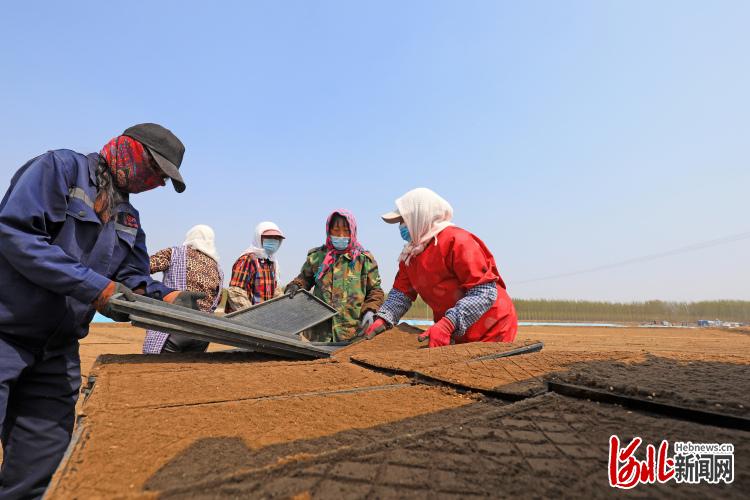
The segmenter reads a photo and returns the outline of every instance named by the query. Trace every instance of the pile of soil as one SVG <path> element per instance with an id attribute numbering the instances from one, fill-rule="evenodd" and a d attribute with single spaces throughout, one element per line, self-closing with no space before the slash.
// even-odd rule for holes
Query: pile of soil
<path id="1" fill-rule="evenodd" d="M 245 451 L 246 463 L 254 469 L 219 476 L 203 477 L 187 465 L 199 450 L 189 450 L 162 469 L 149 481 L 148 487 L 162 498 L 246 498 L 250 497 L 363 498 L 466 498 L 488 496 L 549 498 L 553 497 L 610 498 L 613 491 L 607 484 L 608 439 L 613 433 L 627 443 L 633 436 L 640 436 L 648 443 L 658 444 L 661 440 L 730 443 L 735 444 L 735 457 L 745 457 L 750 455 L 750 433 L 728 430 L 665 418 L 659 418 L 627 412 L 620 408 L 549 394 L 504 407 L 483 403 L 422 418 L 421 432 L 414 432 L 413 421 L 388 425 L 390 436 L 379 435 L 379 439 L 363 439 L 341 446 L 338 435 L 298 445 L 303 448 L 327 449 L 328 453 L 290 458 L 287 450 L 279 449 L 260 458 L 251 458 Z M 738 459 L 735 463 L 735 483 L 728 485 L 678 485 L 674 483 L 638 486 L 631 494 L 656 498 L 705 498 L 710 497 L 745 498 L 750 474 L 750 464 Z M 214 449 L 220 449 L 229 443 L 213 443 Z M 642 448 L 638 458 L 646 457 Z"/>
<path id="2" fill-rule="evenodd" d="M 352 357 L 367 353 L 375 353 L 399 351 L 413 351 L 424 346 L 417 341 L 418 334 L 424 332 L 418 328 L 402 323 L 376 336 L 370 340 L 359 340 L 352 344 L 335 352 L 333 358 L 343 361 L 347 361 Z"/>
<path id="3" fill-rule="evenodd" d="M 637 363 L 605 362 L 592 362 L 573 367 L 569 372 L 559 374 L 555 379 L 568 383 L 602 389 L 617 394 L 640 397 L 665 403 L 741 416 L 750 417 L 750 380 L 749 359 L 737 356 L 723 356 L 722 361 L 686 360 L 664 358 L 648 355 L 644 361 Z"/>

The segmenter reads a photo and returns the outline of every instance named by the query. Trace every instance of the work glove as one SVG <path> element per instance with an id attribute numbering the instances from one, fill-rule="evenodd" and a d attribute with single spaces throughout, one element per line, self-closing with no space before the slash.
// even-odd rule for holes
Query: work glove
<path id="1" fill-rule="evenodd" d="M 374 311 L 368 310 L 363 314 L 358 327 L 358 331 L 365 330 L 375 321 L 375 315 Z"/>
<path id="2" fill-rule="evenodd" d="M 293 298 L 300 289 L 301 287 L 295 283 L 289 283 L 284 290 L 285 295 L 287 295 L 291 298 Z"/>
<path id="3" fill-rule="evenodd" d="M 372 323 L 368 327 L 359 329 L 356 334 L 357 337 L 362 337 L 363 335 L 366 340 L 370 340 L 379 334 L 391 328 L 391 325 L 383 319 L 377 316 Z"/>
<path id="4" fill-rule="evenodd" d="M 198 301 L 207 297 L 205 293 L 201 292 L 185 291 L 172 291 L 164 297 L 163 301 L 171 304 L 188 308 L 199 310 Z"/>
<path id="5" fill-rule="evenodd" d="M 101 314 L 117 322 L 126 322 L 130 321 L 128 313 L 115 312 L 110 303 L 110 299 L 116 294 L 121 293 L 127 300 L 132 301 L 136 300 L 134 292 L 124 285 L 118 282 L 110 281 L 109 283 L 94 301 L 93 304 L 94 308 Z"/>
<path id="6" fill-rule="evenodd" d="M 417 338 L 421 342 L 429 339 L 429 346 L 430 348 L 450 345 L 452 335 L 455 329 L 454 324 L 446 317 L 444 317 L 436 323 Z"/>

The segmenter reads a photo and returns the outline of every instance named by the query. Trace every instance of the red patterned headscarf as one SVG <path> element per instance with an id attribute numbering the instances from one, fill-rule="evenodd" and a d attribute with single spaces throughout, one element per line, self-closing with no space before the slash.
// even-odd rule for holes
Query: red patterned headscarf
<path id="1" fill-rule="evenodd" d="M 152 166 L 152 159 L 141 143 L 127 136 L 119 136 L 114 138 L 99 152 L 106 160 L 112 174 L 114 184 L 122 191 L 129 193 L 138 193 L 165 185 L 165 181 L 161 173 Z"/>

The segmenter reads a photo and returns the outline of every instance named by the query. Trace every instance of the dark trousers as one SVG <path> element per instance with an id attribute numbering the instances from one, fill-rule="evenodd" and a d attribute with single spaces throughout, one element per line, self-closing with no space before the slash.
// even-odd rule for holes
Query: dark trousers
<path id="1" fill-rule="evenodd" d="M 0 340 L 0 436 L 3 448 L 3 458 L 0 473 L 0 500 L 41 498 L 70 441 L 75 419 L 75 407 L 81 383 L 79 354 L 77 345 L 66 353 L 43 356 L 34 354 L 20 347 Z"/>
<path id="2" fill-rule="evenodd" d="M 200 352 L 204 352 L 207 350 L 209 343 L 203 341 L 197 340 L 178 334 L 170 334 L 161 352 L 164 353 L 177 353 Z"/>

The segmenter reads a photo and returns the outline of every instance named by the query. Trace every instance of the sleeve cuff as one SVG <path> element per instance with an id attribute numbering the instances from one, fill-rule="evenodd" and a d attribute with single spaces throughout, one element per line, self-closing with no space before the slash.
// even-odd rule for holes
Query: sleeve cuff
<path id="1" fill-rule="evenodd" d="M 84 276 L 84 280 L 71 294 L 72 297 L 86 304 L 91 304 L 109 284 L 111 280 L 89 269 Z"/>

